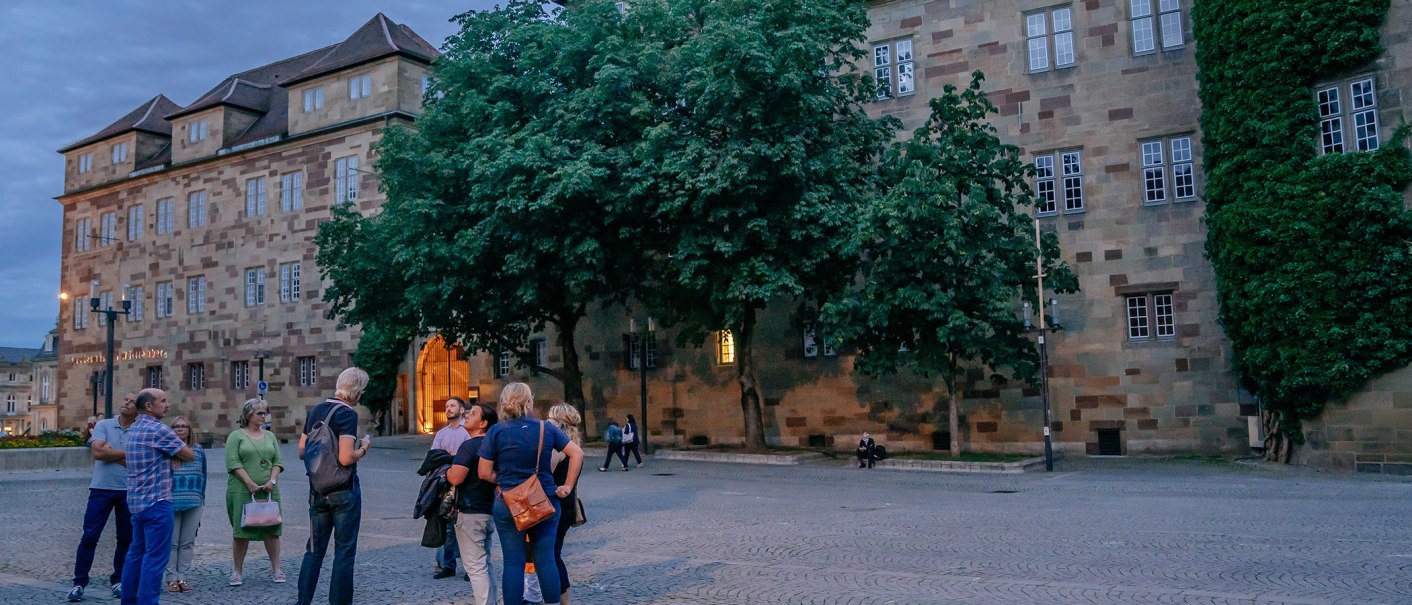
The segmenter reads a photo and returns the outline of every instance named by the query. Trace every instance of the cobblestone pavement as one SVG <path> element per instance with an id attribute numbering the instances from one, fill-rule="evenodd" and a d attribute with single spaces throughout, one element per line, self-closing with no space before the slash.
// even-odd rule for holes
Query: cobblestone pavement
<path id="1" fill-rule="evenodd" d="M 591 460 L 581 486 L 591 523 L 571 532 L 566 550 L 576 604 L 1172 603 L 1177 604 L 1328 603 L 1412 604 L 1412 480 L 1197 462 L 1074 459 L 1061 461 L 1054 474 L 962 475 L 855 469 L 844 461 L 777 467 L 649 460 L 646 468 L 599 473 Z M 468 585 L 462 580 L 432 580 L 431 551 L 418 545 L 422 523 L 409 517 L 425 440 L 385 437 L 361 466 L 366 501 L 355 580 L 358 604 L 470 603 Z M 9 531 L 0 545 L 0 604 L 61 603 L 68 584 L 86 494 L 87 472 L 0 474 L 0 525 Z M 286 487 L 285 565 L 290 584 L 272 584 L 262 547 L 252 545 L 243 587 L 229 588 L 229 526 L 223 514 L 224 477 L 216 461 L 197 549 L 192 593 L 163 595 L 163 603 L 291 603 L 307 528 L 303 474 L 296 461 Z M 105 577 L 113 541 L 110 528 L 100 546 L 94 577 Z M 110 603 L 103 580 L 95 579 L 87 602 Z"/>

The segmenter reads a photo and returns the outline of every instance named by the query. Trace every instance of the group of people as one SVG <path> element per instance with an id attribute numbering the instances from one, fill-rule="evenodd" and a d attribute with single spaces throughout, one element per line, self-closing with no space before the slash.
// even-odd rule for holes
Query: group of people
<path id="1" fill-rule="evenodd" d="M 632 414 L 626 414 L 627 422 L 620 427 L 614 418 L 609 418 L 607 427 L 605 430 L 604 439 L 607 445 L 607 453 L 603 465 L 597 469 L 601 472 L 606 472 L 615 455 L 620 459 L 622 471 L 629 471 L 628 462 L 628 454 L 632 454 L 635 459 L 637 467 L 641 468 L 643 463 L 639 448 L 639 442 L 637 421 Z"/>
<path id="2" fill-rule="evenodd" d="M 205 501 L 208 467 L 206 453 L 196 441 L 197 428 L 189 418 L 180 415 L 163 424 L 172 406 L 163 390 L 151 388 L 125 396 L 115 418 L 91 420 L 86 430 L 94 464 L 82 534 L 75 557 L 73 584 L 66 597 L 71 603 L 85 599 L 98 541 L 110 518 L 114 519 L 117 533 L 110 593 L 124 605 L 158 603 L 162 592 L 186 592 L 194 589 L 187 580 Z M 365 371 L 350 367 L 339 375 L 334 397 L 310 410 L 298 451 L 302 459 L 313 416 L 329 412 L 335 401 L 340 407 L 329 424 L 338 438 L 340 462 L 353 469 L 347 486 L 310 495 L 311 532 L 299 578 L 299 604 L 311 604 L 330 536 L 336 543 L 330 603 L 352 603 L 352 573 L 361 506 L 355 462 L 368 453 L 370 437 L 355 445 L 357 421 L 356 405 L 369 380 Z M 270 560 L 273 583 L 287 582 L 280 566 L 281 517 L 252 524 L 244 517 L 247 502 L 275 503 L 276 511 L 280 500 L 278 480 L 284 469 L 277 438 L 268 427 L 269 406 L 263 399 L 247 399 L 224 447 L 227 473 L 226 506 L 232 530 L 232 570 L 227 584 L 242 586 L 245 560 L 251 539 L 263 542 Z"/>
<path id="3" fill-rule="evenodd" d="M 583 462 L 580 412 L 564 402 L 551 407 L 544 422 L 535 418 L 532 391 L 525 383 L 511 383 L 502 390 L 497 407 L 455 399 L 447 402 L 448 427 L 438 434 L 432 446 L 452 456 L 444 477 L 454 487 L 455 516 L 447 537 L 452 550 L 437 552 L 438 577 L 455 576 L 455 559 L 461 559 L 476 604 L 485 605 L 496 601 L 489 553 L 493 536 L 498 534 L 504 566 L 498 582 L 506 604 L 526 602 L 526 587 L 537 590 L 541 603 L 568 603 L 570 583 L 562 555 L 564 540 L 578 512 L 576 486 Z M 93 422 L 88 442 L 95 462 L 69 602 L 84 600 L 98 543 L 110 517 L 116 521 L 117 540 L 110 583 L 112 596 L 124 604 L 158 604 L 162 592 L 185 592 L 194 589 L 187 580 L 206 496 L 207 456 L 196 441 L 196 426 L 183 415 L 163 424 L 171 407 L 166 393 L 154 388 L 125 396 L 117 417 Z M 312 479 L 309 500 L 310 535 L 298 577 L 298 605 L 311 604 L 331 539 L 334 551 L 328 600 L 333 605 L 347 605 L 353 602 L 353 573 L 363 503 L 356 465 L 371 449 L 371 437 L 357 438 L 357 406 L 369 379 L 362 369 L 348 368 L 339 375 L 333 396 L 309 409 L 297 449 L 300 459 L 317 457 L 320 442 L 331 432 L 341 481 L 315 489 Z M 244 585 L 244 564 L 251 540 L 262 542 L 271 561 L 271 582 L 287 581 L 280 567 L 280 516 L 273 522 L 250 523 L 247 504 L 279 503 L 279 478 L 284 469 L 277 439 L 267 426 L 268 403 L 253 398 L 243 404 L 237 425 L 226 441 L 225 461 L 228 472 L 226 506 L 232 530 L 232 568 L 228 585 Z M 531 527 L 520 530 L 500 494 L 532 479 L 549 495 L 556 513 Z M 533 569 L 533 581 L 526 581 L 526 569 Z"/>

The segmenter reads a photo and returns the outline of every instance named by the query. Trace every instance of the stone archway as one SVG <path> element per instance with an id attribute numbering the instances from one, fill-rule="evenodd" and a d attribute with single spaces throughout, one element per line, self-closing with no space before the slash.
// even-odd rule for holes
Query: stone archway
<path id="1" fill-rule="evenodd" d="M 418 356 L 416 394 L 416 423 L 413 429 L 422 433 L 432 433 L 446 424 L 442 404 L 451 396 L 466 398 L 470 395 L 469 364 L 458 347 L 449 344 L 439 335 L 433 335 L 423 346 Z"/>

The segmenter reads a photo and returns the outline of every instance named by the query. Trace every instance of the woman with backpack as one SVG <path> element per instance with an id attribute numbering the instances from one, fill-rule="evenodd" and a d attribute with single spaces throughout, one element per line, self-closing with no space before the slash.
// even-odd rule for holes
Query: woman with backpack
<path id="1" fill-rule="evenodd" d="M 609 465 L 614 455 L 618 456 L 621 462 L 623 471 L 628 471 L 627 460 L 626 455 L 623 450 L 623 433 L 621 429 L 614 419 L 608 418 L 608 426 L 605 432 L 605 442 L 607 443 L 608 451 L 604 464 L 597 469 L 601 472 L 606 472 Z"/>

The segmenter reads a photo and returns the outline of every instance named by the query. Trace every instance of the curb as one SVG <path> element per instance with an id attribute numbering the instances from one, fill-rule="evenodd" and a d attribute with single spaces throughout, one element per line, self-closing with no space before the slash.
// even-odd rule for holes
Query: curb
<path id="1" fill-rule="evenodd" d="M 70 446 L 68 447 L 23 448 L 0 450 L 0 472 L 11 472 L 53 470 L 79 470 L 92 468 L 93 459 L 87 446 Z"/>
<path id="2" fill-rule="evenodd" d="M 806 462 L 824 458 L 823 454 L 812 452 L 793 454 L 752 454 L 673 450 L 667 449 L 654 450 L 653 457 L 658 459 L 669 460 L 711 462 L 746 464 L 781 465 L 798 465 Z"/>
<path id="3" fill-rule="evenodd" d="M 1041 456 L 1008 463 L 992 462 L 967 462 L 928 460 L 887 459 L 875 462 L 875 467 L 898 470 L 941 472 L 1018 474 L 1031 470 L 1043 469 L 1045 462 L 1044 456 Z M 1055 460 L 1059 458 L 1056 451 Z"/>

